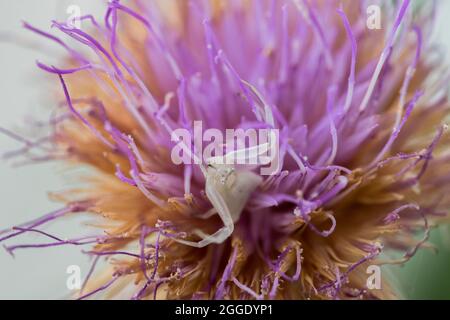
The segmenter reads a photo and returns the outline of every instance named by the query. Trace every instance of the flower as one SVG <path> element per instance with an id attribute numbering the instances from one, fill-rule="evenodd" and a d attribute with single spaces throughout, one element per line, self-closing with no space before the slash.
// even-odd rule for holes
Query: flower
<path id="1" fill-rule="evenodd" d="M 65 106 L 51 122 L 54 129 L 48 159 L 62 157 L 77 167 L 86 165 L 95 169 L 83 190 L 74 190 L 54 196 L 65 204 L 65 208 L 2 234 L 1 242 L 30 231 L 52 239 L 51 243 L 7 246 L 11 253 L 20 248 L 66 245 L 91 245 L 94 262 L 79 296 L 84 299 L 103 292 L 110 298 L 123 298 L 132 290 L 134 299 L 225 299 L 230 298 L 311 299 L 394 298 L 397 293 L 386 277 L 378 291 L 368 287 L 366 270 L 369 265 L 404 264 L 427 242 L 431 226 L 448 220 L 450 182 L 449 139 L 444 122 L 449 120 L 448 73 L 430 41 L 433 5 L 424 4 L 416 11 L 408 0 L 395 4 L 383 3 L 383 29 L 367 29 L 366 1 L 339 4 L 335 1 L 178 1 L 132 2 L 129 7 L 116 0 L 110 1 L 103 24 L 90 15 L 81 17 L 82 28 L 54 21 L 52 26 L 85 48 L 70 45 L 59 38 L 25 23 L 26 28 L 62 46 L 69 56 L 56 67 L 39 62 L 38 66 L 58 78 L 64 92 Z M 240 192 L 234 183 L 221 188 L 231 174 L 240 175 L 230 166 L 217 182 L 203 164 L 176 164 L 171 160 L 172 134 L 177 127 L 192 131 L 194 121 L 201 121 L 205 129 L 279 128 L 280 170 L 269 176 L 260 176 L 255 168 L 244 171 L 255 179 L 255 185 Z M 44 232 L 38 228 L 50 220 L 85 211 L 98 216 L 100 235 L 67 240 Z M 91 276 L 100 257 L 105 257 L 110 267 L 99 276 Z M 233 216 L 225 214 L 237 202 L 243 205 Z M 28 148 L 38 147 L 40 143 L 27 143 Z M 416 233 L 423 230 L 423 236 L 419 241 Z"/>

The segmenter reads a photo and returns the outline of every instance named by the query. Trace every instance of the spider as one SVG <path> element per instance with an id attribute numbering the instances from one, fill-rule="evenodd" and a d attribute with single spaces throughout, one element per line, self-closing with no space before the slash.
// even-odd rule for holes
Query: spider
<path id="1" fill-rule="evenodd" d="M 262 154 L 266 152 L 271 146 L 271 142 L 249 148 L 230 152 L 223 156 L 214 157 L 207 159 L 207 169 L 201 168 L 206 179 L 205 186 L 205 192 L 213 207 L 200 217 L 206 219 L 216 214 L 221 218 L 224 226 L 212 234 L 207 234 L 201 230 L 197 229 L 192 232 L 202 239 L 198 242 L 179 239 L 173 239 L 180 243 L 194 247 L 201 248 L 213 243 L 219 244 L 225 241 L 234 231 L 234 224 L 238 221 L 243 210 L 250 196 L 263 181 L 261 176 L 249 170 L 237 170 L 235 166 L 230 163 L 240 163 L 235 161 L 241 159 L 250 160 L 250 163 L 257 163 Z M 270 107 L 264 100 L 255 87 L 242 79 L 242 83 L 249 89 L 249 93 L 253 94 L 260 107 L 256 115 L 259 120 L 264 122 L 273 128 L 274 126 L 274 118 Z"/>
<path id="2" fill-rule="evenodd" d="M 251 193 L 259 186 L 262 181 L 262 177 L 252 171 L 242 170 L 236 170 L 233 165 L 225 164 L 218 164 L 209 162 L 207 166 L 205 192 L 213 207 L 201 216 L 202 219 L 207 219 L 213 215 L 218 214 L 222 221 L 224 226 L 214 233 L 209 235 L 198 229 L 194 230 L 193 233 L 203 239 L 198 242 L 189 241 L 178 239 L 175 241 L 191 246 L 200 248 L 208 245 L 212 243 L 221 243 L 229 237 L 234 230 L 234 224 L 238 221 Z"/>

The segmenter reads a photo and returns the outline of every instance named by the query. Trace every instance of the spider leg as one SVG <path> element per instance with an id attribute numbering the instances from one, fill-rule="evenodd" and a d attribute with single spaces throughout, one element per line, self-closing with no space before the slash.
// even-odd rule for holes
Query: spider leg
<path id="1" fill-rule="evenodd" d="M 212 234 L 207 234 L 201 230 L 199 229 L 194 230 L 193 233 L 198 236 L 203 240 L 207 240 L 211 243 L 221 243 L 232 233 L 234 229 L 234 225 L 229 225 L 231 226 L 225 226 L 219 229 L 219 230 Z"/>
<path id="2" fill-rule="evenodd" d="M 209 235 L 198 229 L 193 232 L 195 234 L 201 237 L 203 239 L 197 242 L 179 239 L 172 239 L 179 243 L 198 248 L 201 248 L 213 243 L 221 243 L 225 240 L 230 236 L 234 229 L 234 225 L 230 226 L 225 226 L 221 228 L 213 234 Z"/>
<path id="3" fill-rule="evenodd" d="M 175 241 L 181 244 L 182 244 L 193 247 L 200 248 L 204 247 L 210 243 L 204 243 L 203 240 L 202 240 L 198 242 L 185 240 L 179 239 L 172 239 Z"/>
<path id="4" fill-rule="evenodd" d="M 203 219 L 207 219 L 216 214 L 217 214 L 217 211 L 214 207 L 210 209 L 204 213 L 198 216 L 198 218 Z"/>
<path id="5" fill-rule="evenodd" d="M 172 239 L 179 243 L 198 248 L 204 247 L 212 243 L 221 243 L 227 239 L 231 234 L 234 230 L 234 223 L 232 219 L 232 216 L 226 203 L 221 195 L 217 193 L 210 189 L 210 185 L 208 183 L 206 187 L 206 192 L 209 198 L 217 212 L 223 222 L 224 226 L 214 233 L 210 235 L 208 235 L 202 231 L 196 230 L 193 232 L 204 239 L 197 242 L 180 239 Z M 211 213 L 210 209 L 207 213 Z"/>

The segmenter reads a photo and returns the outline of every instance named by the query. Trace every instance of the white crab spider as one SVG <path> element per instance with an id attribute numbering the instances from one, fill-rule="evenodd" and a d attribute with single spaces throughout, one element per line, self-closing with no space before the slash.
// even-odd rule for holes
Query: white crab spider
<path id="1" fill-rule="evenodd" d="M 261 156 L 270 149 L 272 143 L 268 142 L 260 145 L 227 153 L 225 156 L 218 156 L 207 159 L 207 168 L 202 170 L 206 178 L 205 191 L 208 198 L 213 206 L 209 211 L 202 215 L 202 218 L 208 218 L 217 213 L 222 221 L 224 226 L 214 233 L 209 235 L 200 230 L 194 230 L 193 233 L 203 239 L 197 242 L 178 239 L 173 239 L 180 243 L 199 248 L 204 247 L 212 243 L 222 243 L 234 232 L 234 224 L 238 221 L 251 193 L 261 184 L 263 180 L 261 176 L 249 170 L 237 170 L 232 163 L 239 163 L 239 160 L 246 159 L 246 163 L 257 164 L 265 159 Z M 242 81 L 254 94 L 263 107 L 262 115 L 266 123 L 273 127 L 274 121 L 271 109 L 254 87 L 245 81 Z"/>
<path id="2" fill-rule="evenodd" d="M 234 230 L 234 224 L 238 221 L 251 193 L 260 185 L 263 179 L 257 174 L 247 170 L 236 170 L 234 166 L 230 164 L 224 164 L 218 163 L 217 158 L 209 159 L 206 171 L 206 178 L 205 191 L 208 198 L 213 206 L 213 208 L 204 214 L 201 218 L 208 218 L 217 213 L 225 225 L 213 234 L 208 235 L 200 230 L 195 230 L 194 233 L 203 239 L 198 242 L 188 241 L 177 239 L 178 242 L 195 247 L 203 247 L 213 243 L 221 243 L 229 237 Z"/>

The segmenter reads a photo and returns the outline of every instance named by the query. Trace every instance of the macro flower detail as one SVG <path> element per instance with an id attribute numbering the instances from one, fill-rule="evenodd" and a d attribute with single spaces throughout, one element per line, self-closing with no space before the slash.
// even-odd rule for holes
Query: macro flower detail
<path id="1" fill-rule="evenodd" d="M 53 129 L 49 140 L 25 140 L 25 148 L 13 155 L 27 157 L 32 150 L 44 151 L 43 160 L 61 160 L 75 168 L 90 167 L 84 187 L 52 194 L 64 208 L 0 233 L 0 240 L 12 255 L 20 249 L 60 246 L 82 246 L 93 262 L 77 298 L 188 299 L 383 299 L 400 297 L 389 278 L 383 276 L 381 288 L 368 289 L 366 269 L 372 265 L 405 264 L 421 247 L 426 247 L 431 227 L 448 222 L 450 182 L 449 104 L 447 98 L 449 74 L 430 39 L 435 4 L 410 1 L 382 2 L 383 22 L 381 30 L 366 28 L 366 1 L 244 0 L 126 1 L 110 0 L 103 20 L 90 15 L 80 17 L 82 29 L 65 22 L 52 21 L 53 34 L 25 23 L 24 27 L 40 36 L 42 41 L 54 42 L 68 53 L 64 61 L 38 61 L 37 66 L 57 81 L 60 104 L 47 125 Z M 181 128 L 193 134 L 195 121 L 201 121 L 203 128 L 224 132 L 228 129 L 278 129 L 279 168 L 270 175 L 260 175 L 260 164 L 246 166 L 199 162 L 177 163 L 170 157 L 175 146 L 174 131 Z M 69 239 L 40 230 L 47 222 L 83 213 L 92 214 L 98 234 Z M 28 244 L 10 244 L 24 233 L 38 233 L 44 242 Z M 196 144 L 191 140 L 183 146 L 190 156 L 196 156 Z M 108 263 L 106 268 L 95 268 L 100 258 Z"/>

